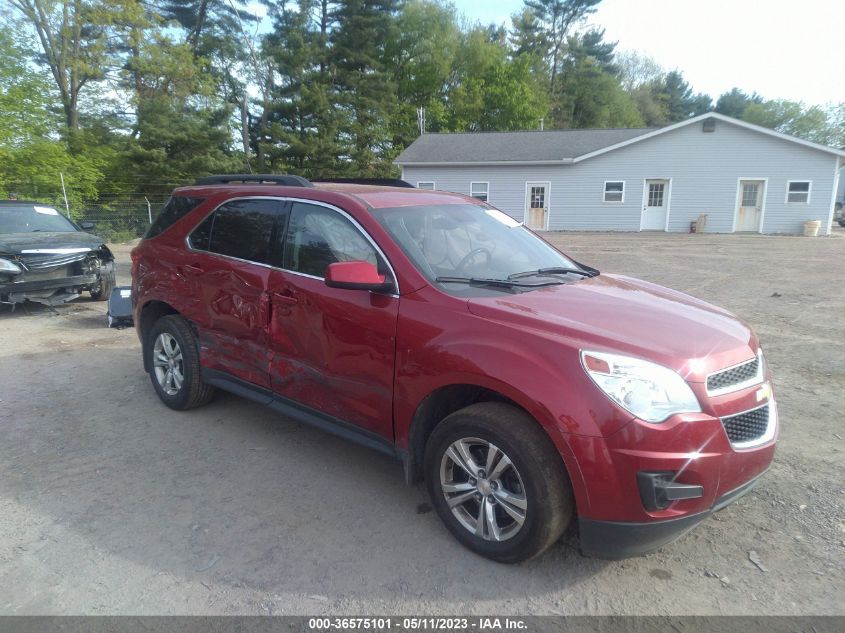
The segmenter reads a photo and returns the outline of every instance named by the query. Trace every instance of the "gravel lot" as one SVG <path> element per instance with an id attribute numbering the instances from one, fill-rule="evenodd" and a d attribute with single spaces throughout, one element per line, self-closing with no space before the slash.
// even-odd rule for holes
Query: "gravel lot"
<path id="1" fill-rule="evenodd" d="M 772 469 L 752 494 L 710 519 L 680 541 L 648 557 L 613 563 L 580 557 L 572 535 L 540 559 L 518 566 L 501 566 L 463 550 L 428 509 L 423 489 L 405 487 L 399 464 L 370 451 L 290 421 L 237 397 L 220 394 L 210 406 L 188 413 L 174 413 L 159 403 L 142 368 L 135 331 L 105 328 L 105 305 L 84 299 L 58 309 L 0 310 L 0 614 L 414 614 L 845 614 L 842 591 L 845 586 L 845 425 L 841 422 L 845 388 L 845 294 L 841 280 L 845 254 L 842 230 L 830 238 L 641 234 L 550 234 L 571 256 L 604 270 L 626 273 L 682 290 L 733 310 L 757 328 L 775 375 L 782 425 L 779 451 Z M 749 562 L 749 551 L 755 551 L 764 569 Z M 121 262 L 128 262 L 128 247 L 117 247 Z"/>

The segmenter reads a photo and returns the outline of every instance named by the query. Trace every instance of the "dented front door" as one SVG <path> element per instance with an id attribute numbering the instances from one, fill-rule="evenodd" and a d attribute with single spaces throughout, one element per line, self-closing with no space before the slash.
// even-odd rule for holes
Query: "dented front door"
<path id="1" fill-rule="evenodd" d="M 283 270 L 272 270 L 269 286 L 271 313 L 269 336 L 273 354 L 270 370 L 272 389 L 280 395 L 340 420 L 347 422 L 392 440 L 392 408 L 395 344 L 399 297 L 393 295 L 327 287 L 323 280 L 326 266 L 336 261 L 365 260 L 380 266 L 379 255 L 361 229 L 344 214 L 330 207 L 298 202 L 293 202 L 284 249 Z"/>

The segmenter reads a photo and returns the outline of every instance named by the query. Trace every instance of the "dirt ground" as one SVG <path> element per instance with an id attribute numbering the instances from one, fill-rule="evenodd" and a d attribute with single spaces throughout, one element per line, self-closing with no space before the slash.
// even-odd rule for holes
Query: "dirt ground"
<path id="1" fill-rule="evenodd" d="M 237 397 L 221 394 L 209 406 L 187 413 L 172 412 L 159 402 L 142 368 L 135 331 L 105 328 L 105 304 L 83 299 L 57 310 L 0 308 L 0 614 L 659 614 L 845 614 L 845 446 L 842 416 L 845 395 L 845 240 L 839 228 L 832 238 L 641 234 L 551 234 L 551 239 L 581 262 L 670 286 L 729 308 L 756 327 L 775 375 L 782 427 L 776 462 L 755 491 L 658 553 L 617 563 L 583 558 L 572 535 L 536 561 L 509 567 L 483 560 L 461 547 L 426 507 L 423 489 L 405 487 L 399 463 L 292 421 Z M 128 282 L 128 247 L 119 248 L 122 282 Z M 762 569 L 749 561 L 749 551 L 757 552 Z"/>

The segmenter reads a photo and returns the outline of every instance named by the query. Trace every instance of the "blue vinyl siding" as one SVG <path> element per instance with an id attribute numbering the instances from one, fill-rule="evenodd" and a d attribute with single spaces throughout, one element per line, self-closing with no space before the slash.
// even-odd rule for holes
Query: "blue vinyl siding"
<path id="1" fill-rule="evenodd" d="M 404 167 L 404 178 L 410 182 L 435 181 L 437 189 L 469 194 L 472 181 L 489 182 L 489 202 L 519 220 L 524 220 L 526 181 L 547 181 L 551 183 L 549 230 L 639 231 L 645 179 L 672 178 L 668 230 L 687 232 L 692 221 L 702 213 L 708 214 L 707 232 L 732 232 L 736 209 L 738 178 L 767 179 L 763 225 L 763 233 L 801 233 L 806 220 L 823 220 L 823 234 L 833 198 L 834 178 L 839 159 L 830 154 L 718 120 L 714 133 L 703 133 L 701 123 L 695 123 L 571 165 L 506 166 Z M 813 183 L 810 203 L 786 203 L 787 182 L 807 179 Z M 604 182 L 609 180 L 625 180 L 624 203 L 603 203 Z"/>

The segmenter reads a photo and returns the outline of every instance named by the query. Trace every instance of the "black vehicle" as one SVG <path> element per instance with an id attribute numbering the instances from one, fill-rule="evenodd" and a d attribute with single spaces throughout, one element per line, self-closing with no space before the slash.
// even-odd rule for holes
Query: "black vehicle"
<path id="1" fill-rule="evenodd" d="M 35 202 L 14 200 L 0 202 L 0 303 L 15 304 L 29 300 L 52 306 L 78 298 L 83 291 L 88 291 L 94 300 L 107 300 L 115 283 L 114 257 L 102 239 L 86 232 L 94 227 L 92 223 L 83 223 L 80 227 L 68 219 L 51 206 Z"/>

